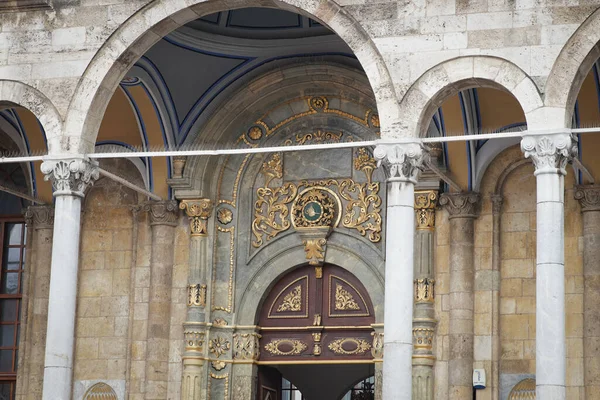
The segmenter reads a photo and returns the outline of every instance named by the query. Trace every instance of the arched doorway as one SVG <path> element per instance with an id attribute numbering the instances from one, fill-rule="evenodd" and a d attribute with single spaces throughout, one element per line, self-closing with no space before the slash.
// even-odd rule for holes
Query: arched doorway
<path id="1" fill-rule="evenodd" d="M 336 400 L 347 397 L 349 391 L 351 398 L 372 398 L 372 386 L 363 383 L 374 374 L 374 353 L 381 344 L 374 343 L 373 326 L 375 319 L 372 302 L 364 286 L 353 274 L 335 265 L 326 264 L 318 267 L 308 265 L 297 268 L 280 279 L 273 287 L 264 302 L 259 316 L 260 338 L 259 378 L 257 398 L 263 400 L 303 399 Z M 359 393 L 365 397 L 352 397 L 354 392 Z"/>

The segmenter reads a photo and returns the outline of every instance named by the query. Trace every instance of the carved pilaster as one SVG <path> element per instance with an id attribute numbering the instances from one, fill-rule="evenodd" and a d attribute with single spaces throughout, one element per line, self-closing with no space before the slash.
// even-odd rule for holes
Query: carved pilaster
<path id="1" fill-rule="evenodd" d="M 600 211 L 600 186 L 588 185 L 590 186 L 577 186 L 575 191 L 574 196 L 580 203 L 582 212 L 595 211 Z"/>
<path id="2" fill-rule="evenodd" d="M 179 206 L 182 210 L 184 210 L 190 221 L 190 232 L 192 236 L 207 236 L 208 234 L 207 230 L 208 220 L 211 216 L 213 208 L 212 200 L 204 198 L 203 199 L 191 200 L 182 200 Z"/>
<path id="3" fill-rule="evenodd" d="M 569 133 L 556 133 L 558 134 L 538 135 L 532 135 L 524 136 L 521 142 L 521 148 L 526 158 L 530 158 L 535 166 L 536 174 L 543 172 L 559 172 L 564 175 L 567 162 L 574 157 L 576 157 L 578 152 L 577 147 L 577 140 L 576 136 Z"/>
<path id="4" fill-rule="evenodd" d="M 415 303 L 434 303 L 434 294 L 435 280 L 430 278 L 425 278 L 423 279 L 417 279 L 414 281 L 415 291 Z"/>
<path id="5" fill-rule="evenodd" d="M 374 156 L 378 161 L 378 165 L 384 165 L 387 169 L 389 180 L 406 181 L 416 183 L 419 173 L 422 171 L 424 162 L 428 156 L 427 149 L 421 143 L 415 142 L 407 142 L 407 143 L 388 145 L 378 145 L 374 151 Z"/>
<path id="6" fill-rule="evenodd" d="M 43 206 L 29 206 L 26 210 L 24 214 L 27 226 L 36 229 L 52 229 L 54 224 L 54 206 L 45 205 Z"/>
<path id="7" fill-rule="evenodd" d="M 470 192 L 453 194 L 445 193 L 440 198 L 440 205 L 445 207 L 449 214 L 449 219 L 458 218 L 477 218 L 480 210 L 480 196 L 478 193 Z"/>
<path id="8" fill-rule="evenodd" d="M 176 226 L 178 217 L 178 209 L 176 201 L 165 201 L 161 202 L 149 202 L 143 205 L 143 210 L 149 212 L 151 225 L 163 225 Z"/>
<path id="9" fill-rule="evenodd" d="M 79 158 L 78 159 L 58 160 L 47 160 L 42 163 L 41 168 L 42 173 L 45 175 L 44 180 L 51 181 L 54 191 L 53 196 L 69 195 L 83 197 L 86 189 L 94 183 L 99 177 L 98 163 L 87 159 Z"/>

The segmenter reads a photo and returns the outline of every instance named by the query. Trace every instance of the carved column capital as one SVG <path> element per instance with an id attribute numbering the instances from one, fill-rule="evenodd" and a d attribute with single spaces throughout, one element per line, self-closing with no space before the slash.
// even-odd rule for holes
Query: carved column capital
<path id="1" fill-rule="evenodd" d="M 388 173 L 388 179 L 392 181 L 400 181 L 416 183 L 420 172 L 423 168 L 423 164 L 428 156 L 427 149 L 419 142 L 406 142 L 406 143 L 387 145 L 388 144 L 378 145 L 373 152 L 374 156 L 378 161 L 378 165 L 382 164 L 387 167 Z"/>
<path id="2" fill-rule="evenodd" d="M 149 212 L 150 217 L 151 225 L 165 225 L 176 226 L 178 217 L 178 209 L 177 202 L 173 200 L 157 202 L 149 202 L 143 205 L 143 210 Z"/>
<path id="3" fill-rule="evenodd" d="M 438 192 L 434 190 L 429 190 L 427 191 L 419 191 L 415 192 L 415 206 L 417 230 L 434 230 L 435 226 L 435 210 L 438 198 Z"/>
<path id="4" fill-rule="evenodd" d="M 577 186 L 574 195 L 575 199 L 580 202 L 582 212 L 595 211 L 600 211 L 600 186 L 592 185 L 580 185 L 582 186 Z"/>
<path id="5" fill-rule="evenodd" d="M 440 198 L 439 204 L 445 207 L 449 214 L 449 218 L 477 218 L 480 210 L 480 194 L 473 192 L 467 192 L 465 193 L 458 193 L 454 194 L 444 193 Z"/>
<path id="6" fill-rule="evenodd" d="M 183 210 L 184 210 L 190 221 L 190 231 L 192 236 L 208 236 L 207 226 L 208 220 L 211 216 L 213 208 L 212 200 L 204 198 L 202 199 L 186 200 L 182 200 L 178 207 Z"/>
<path id="7" fill-rule="evenodd" d="M 49 159 L 43 162 L 41 166 L 41 170 L 46 181 L 50 180 L 54 190 L 53 196 L 69 195 L 74 196 L 83 197 L 86 189 L 94 183 L 99 177 L 98 163 L 92 160 L 81 158 L 72 159 L 56 160 Z"/>
<path id="8" fill-rule="evenodd" d="M 45 205 L 41 206 L 29 206 L 26 210 L 24 214 L 27 226 L 36 229 L 52 229 L 54 222 L 54 207 L 50 205 Z"/>
<path id="9" fill-rule="evenodd" d="M 556 133 L 558 134 L 538 135 L 528 135 L 524 136 L 521 142 L 521 148 L 526 158 L 531 158 L 536 170 L 534 174 L 545 173 L 555 173 L 566 174 L 565 168 L 568 161 L 577 156 L 577 137 L 569 133 Z"/>

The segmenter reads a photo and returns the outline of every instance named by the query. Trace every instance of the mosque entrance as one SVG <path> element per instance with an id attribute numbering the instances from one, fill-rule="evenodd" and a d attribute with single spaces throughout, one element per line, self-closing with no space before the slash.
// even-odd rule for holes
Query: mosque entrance
<path id="1" fill-rule="evenodd" d="M 381 338 L 374 333 L 375 318 L 371 300 L 363 285 L 353 274 L 338 266 L 326 264 L 322 266 L 303 266 L 292 271 L 279 280 L 272 288 L 263 305 L 260 316 L 260 354 L 257 398 L 261 400 L 351 400 L 374 399 L 374 357 L 383 345 Z"/>

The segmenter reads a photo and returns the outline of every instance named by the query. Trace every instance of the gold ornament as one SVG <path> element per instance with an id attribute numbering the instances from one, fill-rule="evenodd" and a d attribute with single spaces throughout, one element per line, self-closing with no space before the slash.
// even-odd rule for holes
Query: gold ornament
<path id="1" fill-rule="evenodd" d="M 88 390 L 85 394 L 83 398 L 85 400 L 117 400 L 118 398 L 115 392 L 112 387 L 105 383 L 101 382 L 95 384 L 91 387 Z"/>
<path id="2" fill-rule="evenodd" d="M 274 153 L 263 163 L 262 167 L 261 172 L 265 177 L 265 187 L 269 187 L 270 183 L 273 179 L 278 179 L 282 178 L 283 174 L 283 168 L 282 157 L 280 153 Z"/>
<path id="3" fill-rule="evenodd" d="M 380 242 L 382 228 L 380 186 L 379 182 L 365 183 L 358 183 L 351 179 L 339 180 L 301 181 L 297 183 L 287 183 L 277 188 L 262 187 L 257 189 L 252 232 L 255 238 L 252 242 L 253 247 L 258 248 L 268 241 L 290 228 L 290 204 L 292 204 L 292 222 L 297 227 L 329 226 L 336 227 L 341 219 L 345 228 L 354 229 L 374 243 Z M 304 198 L 309 191 L 315 199 Z M 343 208 L 340 196 L 346 202 Z M 337 194 L 329 186 L 337 190 Z"/>
<path id="4" fill-rule="evenodd" d="M 336 283 L 335 302 L 335 310 L 339 311 L 354 310 L 360 310 L 359 306 L 354 299 L 350 292 L 344 289 L 341 285 Z"/>
<path id="5" fill-rule="evenodd" d="M 413 330 L 414 344 L 415 350 L 432 350 L 432 345 L 434 334 L 434 328 L 425 328 L 421 327 L 419 328 L 414 328 Z"/>
<path id="6" fill-rule="evenodd" d="M 179 208 L 185 211 L 190 220 L 190 231 L 192 236 L 208 236 L 207 227 L 208 218 L 210 218 L 212 211 L 212 203 L 210 199 L 199 199 L 197 200 L 182 200 L 179 206 Z"/>
<path id="7" fill-rule="evenodd" d="M 321 355 L 322 351 L 321 342 L 322 333 L 321 332 L 312 333 L 313 340 L 314 342 L 313 351 L 313 355 L 317 356 Z"/>
<path id="8" fill-rule="evenodd" d="M 264 349 L 271 354 L 283 356 L 298 355 L 305 351 L 307 348 L 307 344 L 299 340 L 291 339 L 280 339 L 276 340 L 273 340 L 264 346 Z"/>
<path id="9" fill-rule="evenodd" d="M 414 282 L 414 294 L 415 302 L 420 303 L 433 303 L 435 295 L 435 279 L 425 278 L 423 279 L 416 279 Z"/>
<path id="10" fill-rule="evenodd" d="M 317 239 L 307 239 L 302 241 L 305 247 L 306 257 L 310 265 L 318 265 L 324 263 L 325 253 L 325 247 L 328 241 L 324 238 Z M 322 277 L 322 270 L 321 275 Z"/>
<path id="11" fill-rule="evenodd" d="M 373 172 L 377 166 L 376 160 L 370 155 L 366 148 L 358 148 L 355 153 L 354 160 L 354 169 L 365 173 L 368 183 L 372 183 L 372 178 Z"/>
<path id="12" fill-rule="evenodd" d="M 222 318 L 218 318 L 213 321 L 213 325 L 219 327 L 223 327 L 228 325 L 228 322 Z"/>
<path id="13" fill-rule="evenodd" d="M 356 355 L 363 354 L 371 349 L 371 344 L 364 340 L 359 338 L 343 338 L 332 341 L 328 346 L 331 351 L 338 355 Z M 348 350 L 343 347 L 349 345 L 354 346 L 354 350 Z"/>
<path id="14" fill-rule="evenodd" d="M 188 285 L 188 306 L 197 306 L 204 307 L 206 306 L 206 302 L 207 286 L 204 284 L 197 284 L 193 285 Z"/>
<path id="15" fill-rule="evenodd" d="M 248 132 L 248 137 L 253 140 L 260 140 L 263 135 L 262 129 L 256 126 L 252 127 L 251 127 Z"/>
<path id="16" fill-rule="evenodd" d="M 209 341 L 209 351 L 213 354 L 218 358 L 229 350 L 231 346 L 229 341 L 223 337 L 219 336 Z"/>
<path id="17" fill-rule="evenodd" d="M 277 307 L 277 312 L 284 312 L 288 311 L 295 312 L 301 311 L 302 303 L 302 289 L 301 285 L 297 285 L 291 292 L 284 296 L 283 302 Z"/>
<path id="18" fill-rule="evenodd" d="M 185 342 L 186 344 L 185 351 L 201 353 L 203 352 L 203 347 L 205 338 L 205 334 L 203 331 L 191 330 L 185 330 L 184 333 Z"/>
<path id="19" fill-rule="evenodd" d="M 227 225 L 232 222 L 233 218 L 233 212 L 229 209 L 225 207 L 221 207 L 217 212 L 217 218 L 220 223 L 224 225 Z"/>
<path id="20" fill-rule="evenodd" d="M 247 333 L 243 334 L 233 334 L 233 358 L 236 360 L 252 360 L 256 361 L 259 357 L 259 340 L 261 337 L 261 335 L 254 333 Z"/>
<path id="21" fill-rule="evenodd" d="M 296 135 L 296 143 L 299 145 L 303 145 L 310 142 L 315 143 L 326 143 L 324 142 L 339 143 L 343 135 L 343 132 L 337 133 L 330 132 L 318 130 L 314 132 L 302 135 L 300 134 Z"/>
<path id="22" fill-rule="evenodd" d="M 437 191 L 419 191 L 415 193 L 415 206 L 417 229 L 420 230 L 433 230 L 435 226 L 435 211 L 436 203 L 438 198 Z"/>

